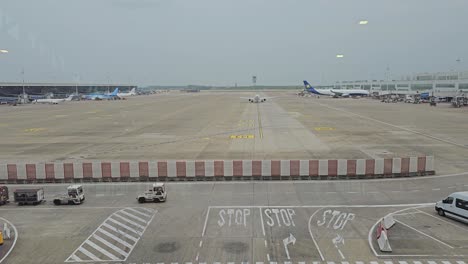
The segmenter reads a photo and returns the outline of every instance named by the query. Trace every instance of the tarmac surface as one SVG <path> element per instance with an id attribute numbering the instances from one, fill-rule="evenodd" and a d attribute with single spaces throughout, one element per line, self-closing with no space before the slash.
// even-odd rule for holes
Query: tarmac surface
<path id="1" fill-rule="evenodd" d="M 434 203 L 453 192 L 468 190 L 468 174 L 459 175 L 375 180 L 300 182 L 223 182 L 167 183 L 168 198 L 165 203 L 137 203 L 136 195 L 151 187 L 150 183 L 106 183 L 84 185 L 86 199 L 83 205 L 58 206 L 52 205 L 52 197 L 65 191 L 67 184 L 44 185 L 47 202 L 36 206 L 18 206 L 12 203 L 0 207 L 0 215 L 15 225 L 18 231 L 18 242 L 5 263 L 140 263 L 286 263 L 311 264 L 318 263 L 391 264 L 417 263 L 438 264 L 461 264 L 468 259 L 468 225 L 445 217 L 438 216 L 434 209 Z M 396 224 L 389 230 L 389 243 L 394 251 L 390 253 L 380 252 L 376 242 L 374 225 L 388 213 L 395 213 Z M 12 190 L 25 185 L 8 185 Z"/>
<path id="2" fill-rule="evenodd" d="M 436 108 L 425 104 L 418 105 L 401 103 L 389 104 L 370 99 L 359 99 L 307 98 L 298 97 L 292 92 L 258 92 L 205 92 L 190 94 L 176 92 L 147 96 L 138 96 L 120 101 L 92 101 L 72 102 L 55 105 L 30 105 L 13 107 L 5 106 L 0 107 L 0 126 L 1 130 L 0 147 L 0 161 L 48 161 L 85 159 L 90 160 L 223 159 L 338 159 L 403 157 L 432 154 L 435 158 L 436 173 L 455 173 L 468 171 L 468 124 L 466 120 L 468 109 L 462 108 L 456 109 L 440 103 Z M 253 96 L 257 93 L 274 98 L 258 104 L 250 103 L 240 97 Z"/>
<path id="3" fill-rule="evenodd" d="M 185 264 L 468 264 L 468 225 L 436 214 L 433 204 L 455 191 L 468 191 L 467 132 L 466 109 L 454 109 L 446 105 L 387 104 L 369 99 L 298 98 L 290 92 L 266 92 L 261 94 L 277 97 L 264 103 L 254 104 L 243 101 L 238 97 L 256 94 L 251 92 L 203 92 L 198 94 L 170 94 L 138 97 L 116 102 L 74 102 L 58 105 L 32 105 L 17 107 L 0 107 L 1 149 L 0 160 L 34 160 L 43 161 L 85 159 L 125 160 L 174 159 L 368 158 L 434 155 L 438 175 L 418 178 L 358 180 L 259 182 L 189 182 L 167 183 L 168 199 L 165 203 L 138 204 L 135 197 L 150 187 L 150 183 L 98 183 L 84 184 L 86 199 L 84 204 L 76 206 L 54 206 L 51 202 L 54 196 L 66 191 L 66 184 L 43 184 L 47 202 L 36 206 L 18 206 L 12 202 L 0 207 L 0 217 L 10 221 L 17 229 L 17 242 L 10 254 L 2 263 L 68 263 Z M 375 225 L 381 218 L 393 212 L 396 223 L 388 232 L 392 252 L 380 252 L 375 237 Z M 24 185 L 8 185 L 12 197 L 13 190 Z"/>

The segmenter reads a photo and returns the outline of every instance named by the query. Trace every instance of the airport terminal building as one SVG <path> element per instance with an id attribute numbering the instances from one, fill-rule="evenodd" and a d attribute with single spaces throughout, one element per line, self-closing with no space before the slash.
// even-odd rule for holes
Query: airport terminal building
<path id="1" fill-rule="evenodd" d="M 414 94 L 427 92 L 436 97 L 453 97 L 457 95 L 468 94 L 468 71 L 457 72 L 451 71 L 452 72 L 420 73 L 406 76 L 398 80 L 368 80 L 346 81 L 337 82 L 332 85 L 320 85 L 316 88 L 327 89 L 363 89 L 368 90 L 373 94 L 380 94 L 380 95 L 389 93 L 400 94 Z"/>
<path id="2" fill-rule="evenodd" d="M 80 93 L 103 92 L 112 91 L 116 88 L 119 88 L 120 91 L 129 91 L 133 88 L 136 88 L 136 85 L 122 84 L 87 84 L 65 83 L 0 83 L 0 96 L 13 96 L 18 95 L 23 93 L 23 85 L 25 90 L 26 94 L 45 94 L 49 93 L 60 94 L 69 94 L 77 92 Z"/>

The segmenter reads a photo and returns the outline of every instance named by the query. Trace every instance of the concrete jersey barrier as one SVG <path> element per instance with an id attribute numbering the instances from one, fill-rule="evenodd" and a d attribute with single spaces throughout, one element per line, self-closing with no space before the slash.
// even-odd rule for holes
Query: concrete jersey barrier
<path id="1" fill-rule="evenodd" d="M 240 179 L 244 180 L 253 179 L 310 179 L 359 178 L 399 177 L 434 175 L 434 158 L 430 156 L 417 157 L 394 158 L 384 159 L 356 159 L 308 160 L 170 160 L 144 161 L 84 161 L 62 162 L 16 163 L 0 164 L 0 183 L 57 182 L 86 181 L 136 181 L 159 180 L 181 180 Z"/>

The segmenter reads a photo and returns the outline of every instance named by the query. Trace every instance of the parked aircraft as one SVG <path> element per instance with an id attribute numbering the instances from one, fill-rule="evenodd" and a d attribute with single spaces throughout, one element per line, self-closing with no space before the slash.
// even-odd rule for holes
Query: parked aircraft
<path id="1" fill-rule="evenodd" d="M 351 97 L 358 96 L 368 96 L 370 91 L 358 89 L 345 89 L 341 90 L 333 89 L 316 89 L 309 84 L 306 80 L 303 81 L 305 88 L 305 90 L 310 93 L 316 94 L 317 95 L 321 95 L 339 97 L 348 97 L 353 96 Z"/>

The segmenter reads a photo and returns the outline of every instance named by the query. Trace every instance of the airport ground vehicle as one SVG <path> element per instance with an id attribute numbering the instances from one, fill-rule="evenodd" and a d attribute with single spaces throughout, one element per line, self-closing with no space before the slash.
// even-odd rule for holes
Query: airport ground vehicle
<path id="1" fill-rule="evenodd" d="M 464 106 L 468 105 L 468 99 L 464 96 L 457 96 L 455 97 L 454 97 L 452 101 L 452 105 L 457 108 L 461 108 L 459 107 Z"/>
<path id="2" fill-rule="evenodd" d="M 0 186 L 0 205 L 3 205 L 9 202 L 9 195 L 8 188 L 5 186 Z"/>
<path id="3" fill-rule="evenodd" d="M 154 183 L 151 189 L 137 196 L 137 199 L 139 203 L 150 202 L 165 202 L 167 198 L 167 194 L 165 184 L 163 183 Z"/>
<path id="4" fill-rule="evenodd" d="M 36 188 L 32 189 L 18 189 L 14 191 L 14 201 L 19 204 L 17 205 L 31 204 L 36 205 L 45 201 L 44 192 L 45 191 L 41 188 Z"/>
<path id="5" fill-rule="evenodd" d="M 67 205 L 65 204 L 72 205 L 78 205 L 82 203 L 85 199 L 84 191 L 82 185 L 71 185 L 67 187 L 67 194 L 58 195 L 53 199 L 53 203 L 56 205 Z"/>
<path id="6" fill-rule="evenodd" d="M 414 100 L 413 96 L 409 95 L 405 95 L 405 103 L 413 103 L 414 101 Z"/>
<path id="7" fill-rule="evenodd" d="M 455 219 L 468 223 L 468 191 L 463 192 L 457 192 L 453 193 L 443 200 L 436 203 L 435 209 L 441 217 L 446 215 Z"/>

